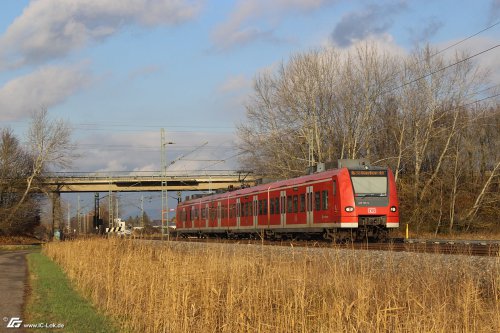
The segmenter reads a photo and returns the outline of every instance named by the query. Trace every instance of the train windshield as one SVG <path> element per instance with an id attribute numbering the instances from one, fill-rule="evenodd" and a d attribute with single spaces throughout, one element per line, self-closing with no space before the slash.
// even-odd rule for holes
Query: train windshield
<path id="1" fill-rule="evenodd" d="M 350 170 L 351 178 L 355 195 L 355 196 L 360 197 L 375 196 L 379 197 L 383 197 L 387 196 L 387 170 Z"/>

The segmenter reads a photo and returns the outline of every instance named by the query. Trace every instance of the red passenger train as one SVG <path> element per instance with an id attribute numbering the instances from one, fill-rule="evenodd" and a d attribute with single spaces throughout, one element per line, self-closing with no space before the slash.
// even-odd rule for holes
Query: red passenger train
<path id="1" fill-rule="evenodd" d="M 354 167 L 334 169 L 296 178 L 241 189 L 224 193 L 204 196 L 196 195 L 178 204 L 176 230 L 178 235 L 204 237 L 212 236 L 233 238 L 262 237 L 272 239 L 305 238 L 321 237 L 334 240 L 357 240 L 369 238 L 384 239 L 387 235 L 389 228 L 395 228 L 399 226 L 398 204 L 395 181 L 391 170 L 386 168 L 363 165 Z"/>

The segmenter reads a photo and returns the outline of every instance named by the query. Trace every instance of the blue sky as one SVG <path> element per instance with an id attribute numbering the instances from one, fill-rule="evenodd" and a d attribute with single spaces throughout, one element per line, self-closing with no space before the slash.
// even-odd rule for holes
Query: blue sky
<path id="1" fill-rule="evenodd" d="M 392 1 L 346 0 L 227 0 L 219 1 L 197 0 L 35 0 L 2 0 L 0 7 L 0 120 L 2 127 L 9 126 L 22 136 L 32 110 L 45 106 L 52 117 L 66 119 L 74 128 L 74 137 L 81 155 L 70 171 L 151 171 L 160 169 L 160 128 L 166 128 L 168 140 L 176 143 L 169 146 L 168 159 L 173 159 L 207 141 L 207 145 L 188 159 L 223 160 L 215 168 L 236 169 L 234 125 L 245 120 L 244 102 L 251 95 L 253 78 L 262 70 L 274 68 L 295 53 L 330 46 L 346 50 L 365 40 L 375 41 L 382 49 L 401 54 L 409 52 L 418 44 L 430 43 L 439 50 L 500 21 L 500 0 L 457 1 L 405 0 Z M 500 24 L 446 52 L 451 55 L 458 50 L 467 50 L 473 54 L 498 44 L 500 40 Z M 500 78 L 500 48 L 475 59 L 482 66 L 489 67 L 497 84 Z M 210 162 L 185 160 L 172 165 L 171 170 L 201 169 L 209 167 Z"/>

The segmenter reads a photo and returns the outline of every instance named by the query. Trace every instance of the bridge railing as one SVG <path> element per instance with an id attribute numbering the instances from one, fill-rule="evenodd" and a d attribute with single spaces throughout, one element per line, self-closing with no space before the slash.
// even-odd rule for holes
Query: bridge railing
<path id="1" fill-rule="evenodd" d="M 81 179 L 96 180 L 115 178 L 128 178 L 157 179 L 163 176 L 160 171 L 110 171 L 108 172 L 53 172 L 48 175 L 48 178 Z M 177 170 L 171 171 L 167 170 L 164 174 L 168 177 L 225 177 L 236 177 L 240 176 L 244 178 L 252 173 L 246 171 L 226 170 L 206 170 L 208 171 L 200 170 Z"/>

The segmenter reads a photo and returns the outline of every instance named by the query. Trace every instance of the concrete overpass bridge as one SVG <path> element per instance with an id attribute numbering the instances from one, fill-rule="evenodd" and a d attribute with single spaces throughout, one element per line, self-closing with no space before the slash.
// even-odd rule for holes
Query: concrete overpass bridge
<path id="1" fill-rule="evenodd" d="M 243 184 L 250 185 L 254 185 L 260 177 L 254 175 L 248 172 L 240 171 L 226 171 L 186 172 L 168 171 L 164 176 L 158 172 L 125 172 L 103 173 L 55 173 L 51 176 L 45 179 L 45 185 L 49 188 L 51 192 L 58 193 L 95 192 L 133 192 L 156 191 L 200 191 L 226 189 L 231 186 L 235 188 L 239 187 Z"/>
<path id="2" fill-rule="evenodd" d="M 168 171 L 162 175 L 159 171 L 153 172 L 133 172 L 91 173 L 82 172 L 78 173 L 55 173 L 44 179 L 44 184 L 52 194 L 52 225 L 62 225 L 61 202 L 60 197 L 61 193 L 104 192 L 140 192 L 161 191 L 166 201 L 166 192 L 171 191 L 213 191 L 232 187 L 237 188 L 243 185 L 255 185 L 260 177 L 244 171 L 229 171 Z"/>

